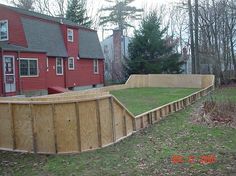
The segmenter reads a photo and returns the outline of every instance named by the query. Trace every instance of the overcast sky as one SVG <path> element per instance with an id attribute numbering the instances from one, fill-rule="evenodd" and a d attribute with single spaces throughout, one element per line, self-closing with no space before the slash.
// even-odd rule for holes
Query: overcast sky
<path id="1" fill-rule="evenodd" d="M 136 7 L 139 8 L 144 8 L 146 11 L 155 9 L 156 7 L 160 7 L 161 5 L 165 5 L 170 6 L 174 3 L 178 2 L 180 0 L 135 0 L 131 5 Z M 92 10 L 89 15 L 92 16 L 96 15 L 97 10 L 101 8 L 101 7 L 105 7 L 110 4 L 108 4 L 103 0 L 87 0 L 88 2 L 88 9 Z M 0 0 L 0 3 L 5 4 L 11 4 L 11 0 Z M 98 32 L 100 40 L 102 39 L 102 32 L 100 28 L 99 27 Z M 104 36 L 105 37 L 111 34 L 111 31 L 105 31 Z M 138 26 L 138 23 L 136 22 L 135 26 Z"/>

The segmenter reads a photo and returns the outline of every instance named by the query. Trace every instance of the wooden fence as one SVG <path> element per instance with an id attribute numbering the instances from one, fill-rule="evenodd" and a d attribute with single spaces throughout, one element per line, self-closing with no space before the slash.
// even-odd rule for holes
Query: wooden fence
<path id="1" fill-rule="evenodd" d="M 126 83 L 126 84 L 101 88 L 78 92 L 70 92 L 62 94 L 31 98 L 0 98 L 0 149 L 5 150 L 50 154 L 61 153 L 76 153 L 99 148 L 112 144 L 130 135 L 134 132 L 157 122 L 168 115 L 184 108 L 210 92 L 214 89 L 214 76 L 210 75 L 132 75 Z M 125 106 L 109 93 L 109 91 L 129 88 L 133 87 L 188 87 L 201 88 L 201 90 L 186 97 L 157 108 L 139 115 L 135 117 Z"/>

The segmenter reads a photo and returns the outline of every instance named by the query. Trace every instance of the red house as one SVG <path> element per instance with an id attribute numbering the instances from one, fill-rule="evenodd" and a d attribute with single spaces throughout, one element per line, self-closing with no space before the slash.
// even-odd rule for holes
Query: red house
<path id="1" fill-rule="evenodd" d="M 53 87 L 58 87 L 67 88 L 70 90 L 77 90 L 94 87 L 102 86 L 104 82 L 104 58 L 97 34 L 94 30 L 79 26 L 72 22 L 65 19 L 44 15 L 38 13 L 0 4 L 0 96 L 8 96 L 21 94 L 32 95 L 43 95 L 48 93 L 48 88 Z"/>

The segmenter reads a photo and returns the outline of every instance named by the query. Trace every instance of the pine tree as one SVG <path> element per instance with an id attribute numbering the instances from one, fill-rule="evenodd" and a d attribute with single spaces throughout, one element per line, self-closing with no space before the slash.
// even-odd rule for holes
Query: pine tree
<path id="1" fill-rule="evenodd" d="M 132 21 L 141 19 L 141 14 L 143 11 L 143 9 L 139 9 L 133 6 L 130 6 L 130 3 L 134 2 L 136 0 L 104 0 L 109 3 L 113 3 L 114 5 L 100 9 L 101 12 L 104 12 L 100 18 L 100 25 L 109 24 L 113 24 L 117 25 L 120 30 L 122 31 L 128 27 L 134 27 L 131 22 Z M 127 19 L 131 19 L 130 21 Z"/>
<path id="2" fill-rule="evenodd" d="M 66 17 L 67 19 L 72 21 L 80 25 L 88 27 L 91 27 L 92 23 L 92 22 L 88 16 L 86 14 L 86 9 L 85 4 L 86 6 L 86 1 L 84 0 L 70 0 L 68 3 L 68 7 L 66 13 Z"/>
<path id="3" fill-rule="evenodd" d="M 135 31 L 134 37 L 131 41 L 129 45 L 130 60 L 128 60 L 127 67 L 128 74 L 145 74 L 176 73 L 181 73 L 182 71 L 181 67 L 183 62 L 179 62 L 180 54 L 174 52 L 174 48 L 176 44 L 172 37 L 164 38 L 164 35 L 168 28 L 162 29 L 161 30 L 161 26 L 160 19 L 154 11 L 142 20 L 141 24 L 140 29 Z"/>

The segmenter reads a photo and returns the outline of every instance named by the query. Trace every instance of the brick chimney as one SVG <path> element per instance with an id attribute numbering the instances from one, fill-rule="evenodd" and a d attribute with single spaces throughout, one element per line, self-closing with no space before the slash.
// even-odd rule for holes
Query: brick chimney
<path id="1" fill-rule="evenodd" d="M 114 29 L 113 32 L 113 39 L 114 55 L 114 59 L 116 63 L 119 63 L 121 60 L 122 55 L 121 52 L 121 40 L 122 34 L 121 30 L 117 29 Z"/>
<path id="2" fill-rule="evenodd" d="M 122 34 L 121 30 L 117 29 L 116 29 L 114 30 L 113 31 L 113 43 L 114 55 L 114 59 L 112 63 L 112 79 L 116 81 L 122 80 L 123 78 L 122 60 L 122 49 L 121 51 L 122 47 L 121 45 L 122 39 Z"/>

